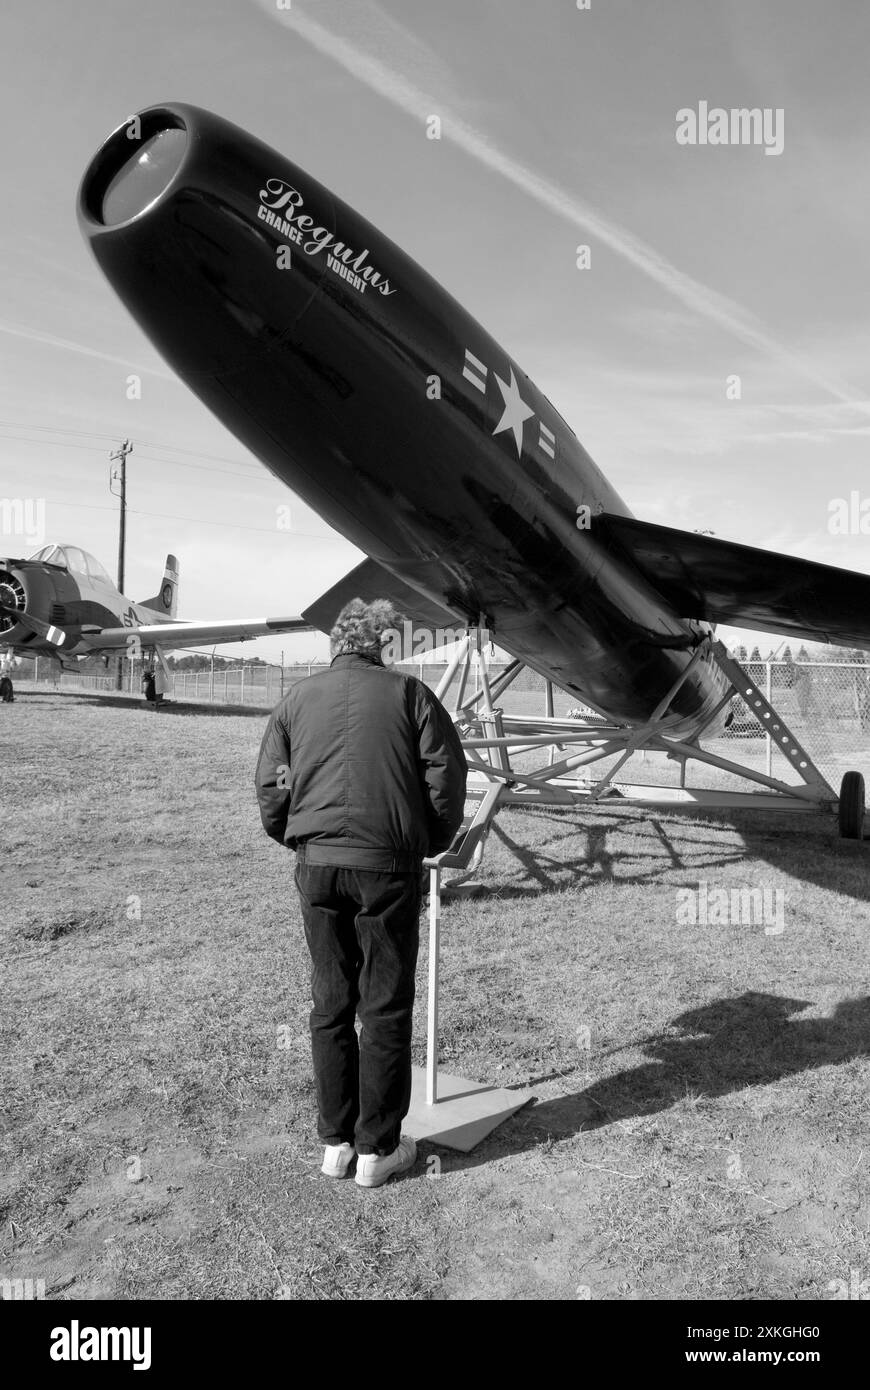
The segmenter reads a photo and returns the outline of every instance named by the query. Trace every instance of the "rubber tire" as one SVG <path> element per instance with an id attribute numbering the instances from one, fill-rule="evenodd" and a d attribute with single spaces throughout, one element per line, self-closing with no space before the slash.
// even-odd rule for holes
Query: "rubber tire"
<path id="1" fill-rule="evenodd" d="M 838 810 L 840 834 L 842 838 L 863 840 L 864 830 L 865 802 L 865 788 L 864 777 L 856 771 L 849 771 L 844 774 L 841 785 Z"/>

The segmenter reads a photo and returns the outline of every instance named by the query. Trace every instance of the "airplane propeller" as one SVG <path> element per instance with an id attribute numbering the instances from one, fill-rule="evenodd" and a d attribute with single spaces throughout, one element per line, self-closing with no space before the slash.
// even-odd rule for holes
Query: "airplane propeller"
<path id="1" fill-rule="evenodd" d="M 59 648 L 70 641 L 69 634 L 62 629 L 44 622 L 23 611 L 0 602 L 0 616 L 11 619 L 13 624 L 18 623 L 28 628 L 44 640 Z"/>

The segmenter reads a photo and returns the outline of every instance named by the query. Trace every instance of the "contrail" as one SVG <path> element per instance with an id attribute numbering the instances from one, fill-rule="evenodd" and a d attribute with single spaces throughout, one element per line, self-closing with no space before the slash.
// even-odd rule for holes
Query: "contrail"
<path id="1" fill-rule="evenodd" d="M 288 25 L 313 48 L 345 69 L 350 75 L 417 120 L 431 113 L 441 114 L 443 134 L 488 169 L 499 174 L 552 213 L 578 225 L 690 309 L 756 350 L 774 358 L 840 401 L 864 413 L 870 412 L 870 402 L 861 399 L 862 393 L 847 382 L 819 371 L 812 363 L 770 336 L 759 319 L 736 302 L 689 276 L 631 232 L 602 216 L 597 210 L 496 147 L 490 139 L 461 118 L 446 112 L 444 101 L 410 81 L 372 55 L 297 9 L 277 12 L 273 0 L 255 0 L 264 13 Z"/>
<path id="2" fill-rule="evenodd" d="M 47 345 L 61 350 L 72 351 L 82 355 L 110 362 L 120 366 L 135 367 L 138 372 L 158 377 L 168 381 L 177 382 L 177 377 L 159 368 L 141 367 L 131 359 L 103 352 L 72 340 L 68 340 L 57 336 L 21 325 L 10 323 L 0 322 L 0 333 Z"/>

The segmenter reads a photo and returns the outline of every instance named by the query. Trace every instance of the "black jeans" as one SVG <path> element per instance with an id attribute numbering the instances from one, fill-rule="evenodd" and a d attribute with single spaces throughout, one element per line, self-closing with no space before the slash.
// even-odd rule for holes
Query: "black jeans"
<path id="1" fill-rule="evenodd" d="M 311 984 L 313 1003 L 310 1024 L 318 1106 L 318 1134 L 324 1144 L 354 1143 L 358 1153 L 390 1153 L 396 1148 L 410 1103 L 412 1022 L 422 889 L 422 875 L 297 863 L 295 877 L 312 964 Z M 354 1025 L 357 1012 L 362 1026 L 359 1040 Z"/>

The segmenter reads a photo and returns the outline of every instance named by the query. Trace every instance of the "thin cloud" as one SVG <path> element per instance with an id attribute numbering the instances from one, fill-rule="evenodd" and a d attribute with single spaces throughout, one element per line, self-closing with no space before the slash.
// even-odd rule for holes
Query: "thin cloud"
<path id="1" fill-rule="evenodd" d="M 434 111 L 441 115 L 443 134 L 489 170 L 499 174 L 549 211 L 579 226 L 681 302 L 685 306 L 754 349 L 774 359 L 861 414 L 870 412 L 870 403 L 861 400 L 862 393 L 842 379 L 827 374 L 771 336 L 759 319 L 734 301 L 688 275 L 631 232 L 604 217 L 597 210 L 498 148 L 490 138 L 456 115 L 445 111 L 444 101 L 362 49 L 356 36 L 352 41 L 295 8 L 277 13 L 272 0 L 255 0 L 262 12 L 288 26 L 321 54 L 342 66 L 351 76 L 418 121 Z"/>

